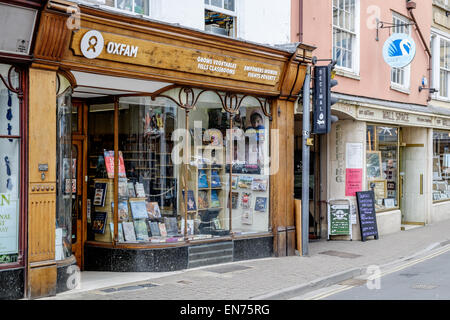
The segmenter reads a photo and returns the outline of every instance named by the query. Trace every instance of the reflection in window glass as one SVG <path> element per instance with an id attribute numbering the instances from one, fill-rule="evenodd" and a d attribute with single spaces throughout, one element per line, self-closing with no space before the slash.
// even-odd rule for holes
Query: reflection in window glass
<path id="1" fill-rule="evenodd" d="M 366 174 L 368 186 L 368 190 L 374 190 L 376 203 L 375 204 L 376 210 L 380 210 L 398 207 L 398 127 L 376 126 L 368 125 L 366 133 Z"/>
<path id="2" fill-rule="evenodd" d="M 450 132 L 442 131 L 434 131 L 433 134 L 433 201 L 446 200 L 450 198 L 449 179 L 450 181 Z"/>
<path id="3" fill-rule="evenodd" d="M 55 260 L 61 260 L 72 256 L 72 167 L 73 165 L 71 151 L 72 151 L 71 134 L 71 116 L 72 112 L 71 97 L 71 88 L 68 88 L 65 92 L 58 96 L 57 101 L 57 164 L 56 169 L 57 173 L 56 192 L 56 213 Z"/>

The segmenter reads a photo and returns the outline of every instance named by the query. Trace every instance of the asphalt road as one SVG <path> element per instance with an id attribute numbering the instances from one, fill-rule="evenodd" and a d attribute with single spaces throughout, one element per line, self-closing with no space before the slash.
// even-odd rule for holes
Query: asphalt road
<path id="1" fill-rule="evenodd" d="M 380 277 L 378 281 L 372 280 L 369 285 L 370 289 L 368 287 L 367 282 L 358 286 L 352 287 L 330 295 L 324 295 L 322 300 L 423 300 L 446 300 L 450 299 L 450 250 L 442 254 L 393 273 Z"/>

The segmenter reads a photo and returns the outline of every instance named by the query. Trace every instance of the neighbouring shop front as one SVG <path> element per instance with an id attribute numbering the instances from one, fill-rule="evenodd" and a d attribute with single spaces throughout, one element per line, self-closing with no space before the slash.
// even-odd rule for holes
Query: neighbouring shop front
<path id="1" fill-rule="evenodd" d="M 23 1 L 15 5 L 13 0 L 7 4 L 0 2 L 0 36 L 2 40 L 0 44 L 0 299 L 16 299 L 23 298 L 26 292 L 27 270 L 27 226 L 28 216 L 27 212 L 28 204 L 27 192 L 28 176 L 27 170 L 28 132 L 27 122 L 28 118 L 28 91 L 29 69 L 32 59 L 31 55 L 35 30 L 40 4 L 36 1 Z M 14 24 L 21 27 L 14 28 Z"/>
<path id="2" fill-rule="evenodd" d="M 285 179 L 293 170 L 294 103 L 301 89 L 313 48 L 302 44 L 285 47 L 273 47 L 244 42 L 86 6 L 80 6 L 80 29 L 67 29 L 67 4 L 51 0 L 42 14 L 37 38 L 33 68 L 41 81 L 30 87 L 31 91 L 46 87 L 29 102 L 45 111 L 44 101 L 55 101 L 54 116 L 45 118 L 42 112 L 38 122 L 43 124 L 39 134 L 50 133 L 46 138 L 54 141 L 54 150 L 30 155 L 30 168 L 43 176 L 39 185 L 30 185 L 31 191 L 46 190 L 53 197 L 54 219 L 47 215 L 41 225 L 44 229 L 30 238 L 30 245 L 42 242 L 46 245 L 36 249 L 35 258 L 50 249 L 55 258 L 31 269 L 31 276 L 47 276 L 42 283 L 33 282 L 35 297 L 71 289 L 77 265 L 83 270 L 124 271 L 170 271 L 216 263 L 272 256 L 293 255 L 295 250 L 295 230 L 293 196 L 294 179 Z M 47 178 L 52 170 L 55 177 Z M 49 162 L 53 155 L 56 162 Z M 53 239 L 46 239 L 51 232 Z"/>
<path id="3" fill-rule="evenodd" d="M 340 102 L 333 109 L 332 113 L 340 119 L 332 125 L 332 130 L 326 141 L 327 166 L 322 165 L 321 182 L 327 186 L 320 198 L 329 200 L 342 199 L 350 200 L 353 217 L 352 222 L 353 239 L 360 240 L 360 228 L 355 195 L 355 191 L 374 190 L 375 208 L 379 235 L 383 235 L 408 229 L 412 226 L 419 226 L 449 218 L 448 212 L 447 179 L 448 164 L 445 160 L 449 145 L 448 116 L 445 110 L 430 110 L 426 107 L 393 103 L 339 95 Z M 322 223 L 322 232 L 326 234 L 328 221 Z M 322 204 L 322 211 L 327 212 L 327 204 Z"/>

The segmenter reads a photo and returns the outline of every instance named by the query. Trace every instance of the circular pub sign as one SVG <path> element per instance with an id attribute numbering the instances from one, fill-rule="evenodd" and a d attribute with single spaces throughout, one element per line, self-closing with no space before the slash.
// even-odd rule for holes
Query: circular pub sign
<path id="1" fill-rule="evenodd" d="M 386 63 L 391 67 L 401 68 L 406 66 L 410 64 L 414 58 L 416 51 L 416 47 L 415 43 L 412 38 L 408 35 L 403 33 L 394 33 L 388 38 L 384 44 L 383 49 L 383 57 Z"/>

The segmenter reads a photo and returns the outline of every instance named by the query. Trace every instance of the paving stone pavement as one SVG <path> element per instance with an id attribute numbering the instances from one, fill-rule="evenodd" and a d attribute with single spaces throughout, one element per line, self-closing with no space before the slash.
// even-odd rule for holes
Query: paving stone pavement
<path id="1" fill-rule="evenodd" d="M 360 267 L 367 267 L 371 265 L 383 265 L 430 249 L 434 246 L 450 243 L 450 219 L 425 226 L 382 236 L 378 240 L 356 241 L 332 241 L 322 240 L 310 242 L 308 256 L 296 256 L 250 260 L 210 266 L 176 272 L 159 277 L 153 277 L 149 280 L 130 283 L 124 285 L 76 293 L 66 293 L 46 298 L 46 300 L 199 300 L 247 300 L 262 297 L 270 297 L 270 294 L 290 287 L 302 285 L 321 278 Z"/>

